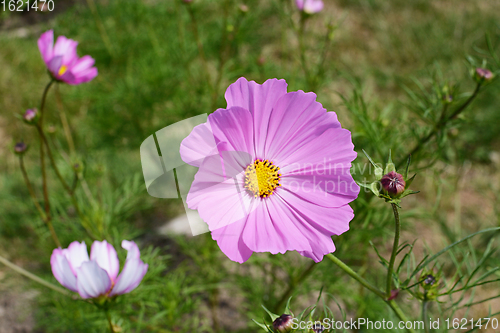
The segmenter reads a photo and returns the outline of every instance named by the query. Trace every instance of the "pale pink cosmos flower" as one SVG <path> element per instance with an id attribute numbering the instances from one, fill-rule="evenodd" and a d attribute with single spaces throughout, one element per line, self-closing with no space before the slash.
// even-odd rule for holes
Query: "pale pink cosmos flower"
<path id="1" fill-rule="evenodd" d="M 304 12 L 308 14 L 314 14 L 319 12 L 323 10 L 324 5 L 322 0 L 296 0 L 296 5 L 299 10 Z"/>
<path id="2" fill-rule="evenodd" d="M 181 144 L 180 151 L 183 161 L 199 168 L 188 194 L 187 203 L 189 208 L 196 209 L 209 228 L 222 251 L 233 261 L 244 262 L 255 252 L 284 253 L 293 249 L 319 263 L 326 254 L 336 251 L 331 236 L 341 234 L 349 229 L 349 223 L 354 215 L 349 203 L 357 197 L 359 190 L 350 173 L 351 163 L 356 157 L 350 131 L 342 129 L 335 112 L 328 112 L 316 100 L 316 94 L 300 91 L 288 92 L 285 80 L 270 79 L 261 85 L 241 77 L 227 89 L 225 96 L 227 103 L 227 109 L 220 109 L 209 115 L 207 123 L 197 126 Z"/>
<path id="3" fill-rule="evenodd" d="M 87 82 L 96 77 L 98 73 L 97 68 L 93 66 L 95 62 L 93 58 L 88 55 L 79 58 L 76 51 L 78 42 L 67 38 L 64 36 L 59 36 L 54 46 L 54 35 L 53 30 L 49 30 L 41 35 L 38 41 L 38 45 L 42 58 L 51 74 L 56 80 L 64 82 L 71 85 L 76 85 Z"/>
<path id="4" fill-rule="evenodd" d="M 67 249 L 56 248 L 51 255 L 51 265 L 52 271 L 55 277 L 63 286 L 72 291 L 79 293 L 81 297 L 85 299 L 101 297 L 111 297 L 130 292 L 139 285 L 147 271 L 148 267 L 140 258 L 140 253 L 136 244 L 132 241 L 122 240 L 122 247 L 128 251 L 125 264 L 120 274 L 118 275 L 120 265 L 117 254 L 113 246 L 105 241 L 94 241 L 91 250 L 90 259 L 88 254 L 85 242 L 72 242 Z"/>

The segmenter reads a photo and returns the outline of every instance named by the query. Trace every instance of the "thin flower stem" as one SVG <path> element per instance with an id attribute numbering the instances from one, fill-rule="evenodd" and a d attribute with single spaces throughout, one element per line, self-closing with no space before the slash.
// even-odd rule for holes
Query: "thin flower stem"
<path id="1" fill-rule="evenodd" d="M 24 159 L 22 155 L 20 155 L 19 158 L 20 164 L 20 168 L 27 188 L 33 201 L 36 208 L 44 221 L 44 223 L 46 219 L 46 215 L 39 203 L 38 199 L 29 179 L 24 163 Z"/>
<path id="2" fill-rule="evenodd" d="M 391 301 L 386 301 L 386 302 L 391 308 L 402 322 L 409 322 L 408 318 L 406 316 L 402 311 L 394 300 L 389 300 Z M 416 331 L 412 328 L 406 328 L 408 332 L 412 333 L 416 333 Z"/>
<path id="3" fill-rule="evenodd" d="M 316 266 L 316 262 L 312 262 L 307 268 L 297 279 L 293 279 L 290 283 L 288 288 L 282 296 L 274 308 L 275 312 L 279 312 L 284 303 L 288 300 L 293 293 L 296 287 L 306 280 L 311 274 L 314 270 Z"/>
<path id="4" fill-rule="evenodd" d="M 31 197 L 44 223 L 46 224 L 57 247 L 62 247 L 51 221 L 40 205 L 37 198 L 36 194 L 32 186 L 25 168 L 24 164 L 24 160 L 22 156 L 20 156 L 20 166 L 22 174 Z"/>
<path id="5" fill-rule="evenodd" d="M 427 307 L 428 303 L 425 299 L 422 303 L 422 320 L 424 324 L 424 329 L 425 333 L 429 333 L 429 328 L 427 324 Z"/>
<path id="6" fill-rule="evenodd" d="M 71 128 L 67 119 L 66 115 L 62 101 L 59 89 L 59 86 L 56 86 L 55 94 L 56 96 L 56 100 L 60 117 L 63 127 L 67 143 L 68 143 L 70 154 L 73 155 L 75 154 L 75 149 L 74 140 L 73 140 Z"/>
<path id="7" fill-rule="evenodd" d="M 328 258 L 338 266 L 345 272 L 360 283 L 362 285 L 371 291 L 378 296 L 388 304 L 401 321 L 405 322 L 409 321 L 405 315 L 399 307 L 394 300 L 387 300 L 386 295 L 380 290 L 376 287 L 371 284 L 359 275 L 348 266 L 335 256 L 331 253 L 326 255 L 327 259 Z M 407 329 L 407 331 L 411 333 L 415 333 L 414 329 Z"/>
<path id="8" fill-rule="evenodd" d="M 393 247 L 390 260 L 387 274 L 386 289 L 386 296 L 388 299 L 391 295 L 393 275 L 393 270 L 396 257 L 399 246 L 400 230 L 400 219 L 397 205 L 393 203 L 391 205 L 393 210 L 395 221 L 395 233 Z"/>
<path id="9" fill-rule="evenodd" d="M 305 28 L 307 17 L 302 13 L 299 26 L 298 35 L 299 49 L 301 64 L 303 68 L 307 83 L 309 86 L 310 89 L 311 87 L 311 82 L 309 70 L 307 65 L 306 56 L 306 52 L 305 48 L 304 39 Z"/>
<path id="10" fill-rule="evenodd" d="M 109 325 L 110 331 L 111 333 L 115 333 L 114 327 L 111 320 L 111 316 L 110 316 L 108 308 L 106 307 L 104 310 Z"/>
<path id="11" fill-rule="evenodd" d="M 381 291 L 376 287 L 369 283 L 369 282 L 359 275 L 348 266 L 335 256 L 334 255 L 330 253 L 325 256 L 329 259 L 345 272 L 365 287 L 381 298 L 385 300 L 386 299 L 384 293 Z"/>
<path id="12" fill-rule="evenodd" d="M 1 256 L 0 257 L 0 262 L 20 274 L 42 285 L 69 297 L 73 296 L 66 290 L 52 284 L 27 271 L 20 267 L 7 260 L 7 259 Z"/>
<path id="13" fill-rule="evenodd" d="M 40 150 L 40 161 L 42 177 L 42 184 L 44 201 L 45 215 L 45 222 L 51 234 L 56 246 L 61 247 L 61 243 L 60 243 L 54 228 L 53 228 L 51 215 L 50 210 L 50 201 L 48 193 L 47 179 L 45 163 L 45 158 L 44 143 L 41 135 Z M 52 79 L 46 86 L 42 95 L 41 103 L 40 108 L 40 117 L 39 122 L 37 125 L 38 129 L 43 127 L 44 109 L 47 95 L 50 88 L 55 81 Z"/>

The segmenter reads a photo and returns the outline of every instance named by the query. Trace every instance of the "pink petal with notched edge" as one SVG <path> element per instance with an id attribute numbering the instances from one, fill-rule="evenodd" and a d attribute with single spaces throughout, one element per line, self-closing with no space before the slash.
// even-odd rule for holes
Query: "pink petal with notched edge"
<path id="1" fill-rule="evenodd" d="M 122 247 L 123 248 L 128 251 L 126 260 L 133 259 L 139 259 L 140 257 L 140 252 L 138 247 L 135 242 L 126 240 L 123 240 L 121 245 Z"/>
<path id="2" fill-rule="evenodd" d="M 98 75 L 98 71 L 96 67 L 91 67 L 93 68 L 90 68 L 85 71 L 79 73 L 75 78 L 71 84 L 79 84 L 88 82 L 92 80 Z"/>
<path id="3" fill-rule="evenodd" d="M 228 145 L 226 149 L 237 152 L 243 152 L 250 153 L 254 151 L 254 139 L 252 123 L 252 117 L 249 111 L 241 107 L 232 107 L 228 109 L 220 109 L 209 115 L 208 120 L 213 131 L 216 143 L 224 142 Z"/>
<path id="4" fill-rule="evenodd" d="M 86 299 L 91 298 L 95 298 L 101 295 L 105 295 L 111 288 L 112 284 L 107 272 L 98 265 L 96 261 L 92 260 L 84 263 L 82 265 L 77 271 L 77 288 L 78 292 L 82 298 Z"/>
<path id="5" fill-rule="evenodd" d="M 78 44 L 79 43 L 71 39 L 69 39 L 64 36 L 59 36 L 54 46 L 54 56 L 63 56 L 62 64 L 68 67 L 74 63 L 78 58 L 76 50 Z"/>
<path id="6" fill-rule="evenodd" d="M 228 109 L 234 106 L 238 106 L 249 111 L 252 117 L 253 128 L 255 144 L 255 155 L 259 158 L 264 158 L 264 147 L 267 135 L 269 118 L 272 110 L 275 104 L 281 97 L 287 93 L 287 84 L 284 80 L 270 79 L 266 81 L 261 85 L 253 81 L 248 81 L 242 77 L 228 87 L 225 94 Z"/>
<path id="7" fill-rule="evenodd" d="M 92 245 L 90 258 L 98 263 L 97 264 L 107 272 L 111 280 L 114 282 L 118 274 L 119 268 L 119 262 L 117 254 L 113 246 L 105 241 L 101 241 L 103 242 L 95 241 Z"/>
<path id="8" fill-rule="evenodd" d="M 42 34 L 38 40 L 38 46 L 43 59 L 46 64 L 51 60 L 53 56 L 53 52 L 54 36 L 53 30 L 49 30 Z"/>
<path id="9" fill-rule="evenodd" d="M 51 267 L 54 276 L 61 285 L 68 289 L 77 293 L 76 275 L 73 273 L 68 260 L 61 249 L 57 248 L 59 249 L 54 249 L 50 259 Z"/>
<path id="10" fill-rule="evenodd" d="M 67 259 L 71 267 L 72 272 L 76 277 L 76 271 L 84 262 L 89 261 L 89 258 L 86 245 L 84 241 L 80 242 L 74 241 L 69 245 L 67 249 L 63 249 L 61 250 Z"/>
<path id="11" fill-rule="evenodd" d="M 118 277 L 115 285 L 110 293 L 110 297 L 112 296 L 124 294 L 129 292 L 136 288 L 139 285 L 147 271 L 148 265 L 144 263 L 139 259 L 131 259 L 126 261 L 125 265 L 122 271 Z"/>
<path id="12" fill-rule="evenodd" d="M 82 73 L 84 73 L 94 65 L 95 61 L 93 58 L 88 55 L 86 55 L 76 61 L 71 67 L 71 71 L 74 75 L 78 76 Z"/>
<path id="13" fill-rule="evenodd" d="M 316 95 L 313 93 L 305 93 L 302 91 L 288 93 L 280 98 L 274 107 L 269 122 L 266 143 L 266 158 L 272 158 L 275 163 L 282 160 L 297 149 L 319 136 L 326 130 L 330 128 L 340 128 L 341 126 L 334 113 L 328 113 L 319 102 L 316 102 Z"/>
<path id="14" fill-rule="evenodd" d="M 243 241 L 241 236 L 243 227 L 244 227 L 246 221 L 246 217 L 245 219 L 232 223 L 216 230 L 212 231 L 212 238 L 217 241 L 217 243 L 222 252 L 231 260 L 237 262 L 242 263 L 248 260 L 253 253 Z"/>
<path id="15" fill-rule="evenodd" d="M 47 64 L 47 66 L 49 70 L 55 77 L 59 77 L 59 71 L 62 65 L 62 56 L 56 56 L 49 60 L 49 61 Z"/>
<path id="16" fill-rule="evenodd" d="M 110 297 L 130 292 L 138 286 L 142 280 L 148 269 L 148 265 L 143 262 L 140 258 L 140 254 L 139 249 L 135 243 L 136 242 L 124 240 L 122 243 L 122 247 L 128 251 L 127 255 L 127 259 L 123 269 L 117 279 L 112 291 L 109 295 Z"/>

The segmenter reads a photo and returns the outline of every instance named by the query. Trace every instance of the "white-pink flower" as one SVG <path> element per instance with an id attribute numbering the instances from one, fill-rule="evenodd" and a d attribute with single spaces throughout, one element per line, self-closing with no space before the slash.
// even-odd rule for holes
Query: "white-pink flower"
<path id="1" fill-rule="evenodd" d="M 304 12 L 308 14 L 314 14 L 319 12 L 323 9 L 324 5 L 322 0 L 296 0 L 296 5 L 299 10 Z"/>
<path id="2" fill-rule="evenodd" d="M 139 285 L 147 271 L 148 267 L 140 258 L 140 253 L 136 244 L 132 241 L 122 240 L 122 247 L 128 251 L 125 264 L 119 276 L 119 262 L 117 254 L 113 246 L 105 241 L 94 241 L 91 250 L 90 259 L 88 254 L 85 242 L 72 242 L 67 249 L 56 248 L 51 255 L 51 265 L 52 271 L 55 277 L 63 286 L 72 291 L 79 293 L 83 299 L 96 298 L 101 296 L 110 297 L 130 292 Z"/>

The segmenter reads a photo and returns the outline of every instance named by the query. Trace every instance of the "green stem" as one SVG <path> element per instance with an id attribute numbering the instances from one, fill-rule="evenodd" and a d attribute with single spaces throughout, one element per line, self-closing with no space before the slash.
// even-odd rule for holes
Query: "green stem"
<path id="1" fill-rule="evenodd" d="M 307 18 L 307 17 L 302 13 L 299 26 L 298 35 L 299 49 L 301 64 L 303 68 L 306 79 L 306 81 L 309 86 L 310 89 L 311 87 L 311 80 L 306 58 L 306 53 L 304 41 L 305 26 Z"/>
<path id="2" fill-rule="evenodd" d="M 329 259 L 349 275 L 356 280 L 365 287 L 374 293 L 381 298 L 385 300 L 385 296 L 383 292 L 381 291 L 376 287 L 369 283 L 369 282 L 359 275 L 348 266 L 335 256 L 334 255 L 330 253 L 325 256 Z"/>
<path id="3" fill-rule="evenodd" d="M 72 295 L 66 290 L 52 284 L 27 271 L 20 267 L 7 260 L 7 259 L 1 256 L 0 257 L 0 262 L 20 274 L 42 285 L 60 293 L 66 296 L 72 297 Z"/>
<path id="4" fill-rule="evenodd" d="M 402 322 L 407 322 L 409 321 L 405 314 L 402 311 L 394 300 L 390 300 L 392 301 L 386 301 L 386 302 L 391 308 Z M 408 332 L 412 333 L 416 333 L 414 329 L 412 328 L 406 328 Z"/>
<path id="5" fill-rule="evenodd" d="M 427 314 L 427 307 L 428 303 L 425 299 L 422 303 L 422 319 L 424 323 L 424 329 L 425 333 L 429 333 L 429 328 L 427 324 L 427 319 L 428 321 Z"/>
<path id="6" fill-rule="evenodd" d="M 112 323 L 110 313 L 109 315 L 109 310 L 107 307 L 104 309 L 109 326 L 110 330 L 111 333 L 115 333 L 114 327 Z"/>
<path id="7" fill-rule="evenodd" d="M 40 145 L 40 161 L 42 177 L 42 184 L 44 200 L 45 216 L 45 222 L 51 233 L 53 239 L 56 244 L 56 246 L 61 247 L 61 243 L 59 241 L 56 233 L 54 228 L 53 228 L 51 215 L 50 212 L 50 201 L 48 193 L 47 179 L 45 163 L 45 159 L 44 144 L 43 139 L 41 134 L 41 140 Z M 38 125 L 37 123 L 37 128 L 43 128 L 44 109 L 47 95 L 50 88 L 55 81 L 51 80 L 46 86 L 43 93 L 41 101 L 40 110 L 40 117 Z M 43 132 L 38 131 L 42 134 Z"/>
<path id="8" fill-rule="evenodd" d="M 386 289 L 386 296 L 388 299 L 391 295 L 393 275 L 393 270 L 396 257 L 399 246 L 400 230 L 401 229 L 400 224 L 400 219 L 397 205 L 393 203 L 391 205 L 393 210 L 395 221 L 395 233 L 393 247 L 390 260 L 387 274 Z"/>

